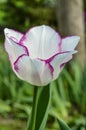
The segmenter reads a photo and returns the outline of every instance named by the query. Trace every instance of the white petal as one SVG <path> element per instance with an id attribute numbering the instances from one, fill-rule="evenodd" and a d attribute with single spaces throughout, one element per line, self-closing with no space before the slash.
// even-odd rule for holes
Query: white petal
<path id="1" fill-rule="evenodd" d="M 12 64 L 16 61 L 18 57 L 24 54 L 29 55 L 28 52 L 27 48 L 25 46 L 18 44 L 11 39 L 6 35 L 5 44 L 5 48 L 9 56 L 9 58 L 11 62 L 11 64 Z"/>
<path id="2" fill-rule="evenodd" d="M 53 79 L 56 79 L 59 75 L 62 69 L 61 66 L 62 64 L 66 63 L 72 59 L 72 54 L 76 53 L 76 51 L 72 51 L 74 52 L 66 52 L 61 54 L 57 54 L 52 60 L 50 64 L 51 64 L 54 69 L 53 75 Z"/>
<path id="3" fill-rule="evenodd" d="M 30 52 L 28 53 L 30 53 L 30 57 L 33 58 L 37 58 L 46 59 L 50 57 L 58 52 L 59 52 L 59 44 L 61 43 L 61 39 L 58 33 L 53 30 L 53 29 L 48 26 L 42 25 L 43 26 L 38 26 L 31 29 L 25 34 L 25 37 L 24 35 L 21 41 L 24 45 L 28 47 Z"/>
<path id="4" fill-rule="evenodd" d="M 4 30 L 5 36 L 8 35 L 9 37 L 10 38 L 16 42 L 19 43 L 19 42 L 23 36 L 23 34 L 17 31 L 11 29 L 5 28 Z"/>
<path id="5" fill-rule="evenodd" d="M 67 37 L 63 39 L 62 40 L 62 52 L 66 51 L 70 51 L 74 50 L 80 40 L 80 37 L 78 36 L 69 36 L 71 37 Z"/>
<path id="6" fill-rule="evenodd" d="M 46 85 L 52 81 L 52 77 L 48 64 L 47 64 L 43 61 L 41 61 L 37 59 L 32 59 L 28 56 L 21 56 L 14 64 L 14 68 L 15 72 L 19 78 L 28 82 L 32 84 L 33 85 L 39 86 L 43 86 Z"/>

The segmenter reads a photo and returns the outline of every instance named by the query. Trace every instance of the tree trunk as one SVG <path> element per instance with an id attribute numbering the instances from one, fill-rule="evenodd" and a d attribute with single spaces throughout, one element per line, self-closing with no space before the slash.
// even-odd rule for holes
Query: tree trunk
<path id="1" fill-rule="evenodd" d="M 79 62 L 82 67 L 84 66 L 86 62 L 85 63 L 86 58 L 86 54 L 85 41 L 85 30 L 84 17 L 83 4 L 83 0 L 58 0 L 57 2 L 56 9 L 56 13 L 58 26 L 59 32 L 60 32 L 62 36 L 75 35 L 76 35 L 80 36 L 80 40 L 81 39 L 79 44 L 78 45 L 78 53 L 77 57 Z"/>

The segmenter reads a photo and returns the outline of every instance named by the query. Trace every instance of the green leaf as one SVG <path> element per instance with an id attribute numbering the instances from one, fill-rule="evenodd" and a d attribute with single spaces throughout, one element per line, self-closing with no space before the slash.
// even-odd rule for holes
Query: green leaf
<path id="1" fill-rule="evenodd" d="M 7 104 L 5 104 L 7 103 L 0 100 L 0 113 L 4 113 L 9 112 L 11 111 L 11 107 Z"/>
<path id="2" fill-rule="evenodd" d="M 69 128 L 69 126 L 62 120 L 58 118 L 59 119 L 57 119 L 61 130 L 71 130 L 71 128 Z"/>
<path id="3" fill-rule="evenodd" d="M 44 130 L 47 120 L 49 110 L 49 106 L 51 97 L 51 86 L 49 85 L 44 87 L 43 87 L 40 93 L 38 101 L 37 110 L 36 119 L 36 123 L 35 130 Z"/>

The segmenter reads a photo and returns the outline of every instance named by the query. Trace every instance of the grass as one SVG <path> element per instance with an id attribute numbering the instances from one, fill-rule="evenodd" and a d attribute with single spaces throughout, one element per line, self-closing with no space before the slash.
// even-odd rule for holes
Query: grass
<path id="1" fill-rule="evenodd" d="M 74 130 L 83 130 L 85 129 L 86 109 L 86 65 L 85 68 L 82 72 L 77 62 L 73 61 L 75 62 L 71 62 L 71 64 L 64 69 L 57 80 L 56 81 L 52 83 L 52 95 L 51 106 L 49 114 L 49 120 L 48 118 L 47 126 L 46 130 L 57 130 L 58 126 L 57 121 L 56 123 L 57 116 L 59 116 L 67 122 L 73 129 Z M 13 72 L 7 56 L 4 50 L 4 46 L 0 46 L 0 116 L 1 114 L 3 118 L 0 119 L 0 126 L 1 130 L 16 130 L 18 129 L 25 130 L 26 126 L 25 121 L 24 122 L 21 120 L 27 120 L 27 116 L 29 116 L 31 109 L 32 105 L 33 91 L 33 87 L 29 84 L 25 82 L 18 79 Z M 13 116 L 9 118 L 10 112 L 12 115 Z"/>
<path id="2" fill-rule="evenodd" d="M 0 121 L 0 130 L 25 130 L 25 125 L 26 125 L 24 120 L 24 122 L 20 120 L 16 119 L 12 120 L 14 119 L 8 119 L 10 118 L 4 119 L 6 118 L 1 118 Z M 22 124 L 22 125 L 21 126 L 21 124 Z"/>

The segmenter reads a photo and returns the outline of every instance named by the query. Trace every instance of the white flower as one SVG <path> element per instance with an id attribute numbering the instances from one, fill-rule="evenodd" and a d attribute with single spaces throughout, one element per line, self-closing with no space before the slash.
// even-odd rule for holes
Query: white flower
<path id="1" fill-rule="evenodd" d="M 19 78 L 28 82 L 32 84 L 32 85 L 41 86 L 47 85 L 47 84 L 56 79 L 59 75 L 62 69 L 66 63 L 72 59 L 72 55 L 77 52 L 74 50 L 78 43 L 80 39 L 80 37 L 78 36 L 73 36 L 67 37 L 62 39 L 59 34 L 50 27 L 49 26 L 41 25 L 43 26 L 39 26 L 31 28 L 30 30 L 25 33 L 27 34 L 23 34 L 14 30 L 5 28 L 4 33 L 5 31 L 5 48 L 9 56 L 13 70 Z"/>

